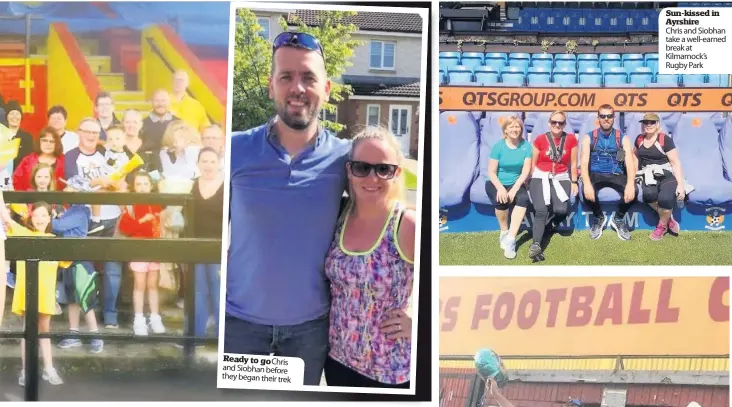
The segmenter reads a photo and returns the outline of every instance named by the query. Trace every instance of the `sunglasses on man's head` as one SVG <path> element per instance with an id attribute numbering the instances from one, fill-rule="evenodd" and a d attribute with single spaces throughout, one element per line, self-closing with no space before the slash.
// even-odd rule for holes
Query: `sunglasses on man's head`
<path id="1" fill-rule="evenodd" d="M 305 49 L 317 52 L 324 58 L 324 52 L 321 43 L 316 38 L 309 34 L 297 32 L 283 32 L 276 37 L 273 42 L 273 52 L 282 47 L 291 47 Z"/>
<path id="2" fill-rule="evenodd" d="M 377 177 L 384 180 L 388 180 L 394 177 L 399 166 L 392 164 L 372 164 L 361 161 L 348 161 L 350 170 L 355 177 L 362 178 L 367 177 L 373 169 Z"/>
<path id="3" fill-rule="evenodd" d="M 651 126 L 656 124 L 657 122 L 658 121 L 647 120 L 643 120 L 645 121 L 641 121 L 642 125 L 647 126 Z"/>
<path id="4" fill-rule="evenodd" d="M 550 121 L 550 124 L 553 126 L 564 126 L 566 122 L 564 121 Z"/>
<path id="5" fill-rule="evenodd" d="M 612 114 L 598 114 L 598 117 L 601 119 L 609 119 L 614 118 L 614 115 Z"/>

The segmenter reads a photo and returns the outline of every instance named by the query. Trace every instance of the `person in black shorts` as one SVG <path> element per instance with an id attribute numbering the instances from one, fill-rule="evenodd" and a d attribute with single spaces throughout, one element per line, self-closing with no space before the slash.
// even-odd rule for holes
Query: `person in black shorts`
<path id="1" fill-rule="evenodd" d="M 615 118 L 613 106 L 605 104 L 598 109 L 598 119 L 600 127 L 582 136 L 581 145 L 581 172 L 584 200 L 593 212 L 594 220 L 590 229 L 590 237 L 593 241 L 601 237 L 607 219 L 601 208 L 598 196 L 599 191 L 605 188 L 610 188 L 616 191 L 621 195 L 622 199 L 614 215 L 607 224 L 614 229 L 621 240 L 627 241 L 631 239 L 631 235 L 625 222 L 624 217 L 632 205 L 637 195 L 637 187 L 635 181 L 636 169 L 631 140 L 619 130 L 613 128 Z"/>
<path id="2" fill-rule="evenodd" d="M 680 230 L 680 224 L 672 217 L 672 211 L 677 200 L 681 201 L 686 197 L 685 183 L 680 162 L 673 139 L 660 131 L 660 119 L 658 115 L 653 113 L 646 113 L 641 120 L 644 133 L 636 137 L 634 145 L 634 151 L 639 163 L 639 169 L 637 174 L 643 189 L 643 201 L 651 206 L 659 215 L 659 222 L 650 236 L 651 240 L 657 241 L 662 239 L 668 230 L 677 235 Z"/>
<path id="3" fill-rule="evenodd" d="M 505 257 L 511 259 L 516 258 L 516 236 L 523 221 L 527 208 L 530 203 L 528 192 L 524 184 L 531 173 L 532 145 L 523 138 L 523 124 L 519 118 L 512 116 L 505 119 L 502 124 L 503 138 L 493 145 L 490 152 L 485 190 L 494 207 L 500 230 L 499 243 L 504 252 Z M 509 221 L 509 209 L 511 209 L 510 224 Z"/>

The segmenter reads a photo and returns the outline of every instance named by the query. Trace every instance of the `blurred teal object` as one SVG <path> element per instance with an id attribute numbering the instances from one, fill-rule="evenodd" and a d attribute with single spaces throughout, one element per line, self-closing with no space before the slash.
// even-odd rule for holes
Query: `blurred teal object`
<path id="1" fill-rule="evenodd" d="M 485 348 L 487 349 L 482 349 L 477 352 L 474 359 L 475 361 L 476 368 L 480 376 L 485 380 L 492 378 L 496 381 L 498 387 L 503 387 L 508 381 L 508 376 L 505 368 L 499 355 L 492 350 Z"/>

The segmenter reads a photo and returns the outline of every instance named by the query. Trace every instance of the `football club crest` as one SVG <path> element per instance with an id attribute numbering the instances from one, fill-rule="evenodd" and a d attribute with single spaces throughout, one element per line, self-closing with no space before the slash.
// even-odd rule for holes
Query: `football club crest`
<path id="1" fill-rule="evenodd" d="M 706 217 L 707 225 L 705 225 L 705 229 L 716 231 L 725 229 L 724 223 L 725 213 L 726 212 L 725 208 L 715 207 L 711 207 L 706 210 Z"/>
<path id="2" fill-rule="evenodd" d="M 447 221 L 447 210 L 443 209 L 440 209 L 439 216 L 439 231 L 442 232 L 448 230 L 448 226 L 446 225 Z"/>

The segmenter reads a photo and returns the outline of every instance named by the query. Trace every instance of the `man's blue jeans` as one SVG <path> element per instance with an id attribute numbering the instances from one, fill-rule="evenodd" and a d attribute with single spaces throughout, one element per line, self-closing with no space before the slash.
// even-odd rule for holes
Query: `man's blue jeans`
<path id="1" fill-rule="evenodd" d="M 324 366 L 328 351 L 328 344 L 329 316 L 325 315 L 315 320 L 292 326 L 271 326 L 254 324 L 226 314 L 225 329 L 224 352 L 234 354 L 267 355 L 272 353 L 276 356 L 289 357 L 296 357 L 302 359 L 305 365 L 304 378 L 304 385 L 316 386 L 320 384 Z"/>
<path id="2" fill-rule="evenodd" d="M 103 297 L 102 301 L 103 307 L 103 317 L 105 325 L 118 325 L 117 314 L 117 302 L 121 284 L 123 263 L 119 262 L 104 262 L 103 285 Z M 114 237 L 118 218 L 113 219 L 101 220 L 104 229 L 97 235 L 100 237 Z"/>

